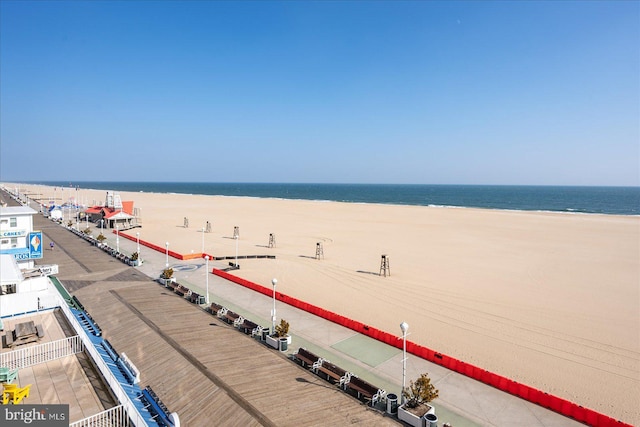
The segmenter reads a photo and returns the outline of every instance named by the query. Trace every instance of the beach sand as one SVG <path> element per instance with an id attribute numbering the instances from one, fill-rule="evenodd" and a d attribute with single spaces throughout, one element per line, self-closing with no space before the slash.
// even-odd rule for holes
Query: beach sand
<path id="1" fill-rule="evenodd" d="M 278 291 L 400 336 L 399 324 L 405 320 L 410 326 L 409 340 L 632 424 L 640 425 L 640 217 L 364 204 L 234 197 L 120 192 L 122 200 L 132 200 L 141 211 L 142 227 L 130 233 L 140 232 L 140 239 L 162 246 L 168 240 L 171 250 L 185 254 L 202 252 L 202 227 L 210 220 L 213 232 L 204 234 L 204 252 L 216 256 L 235 256 L 237 242 L 232 238 L 234 226 L 239 226 L 238 253 L 242 255 L 269 254 L 277 259 L 240 260 L 241 269 L 233 273 L 268 287 L 273 277 L 278 278 Z M 79 189 L 80 200 L 104 202 L 106 191 Z M 53 196 L 53 187 L 20 185 L 23 192 Z M 388 256 L 391 276 L 378 276 L 382 253 Z M 57 197 L 74 197 L 77 191 L 57 189 Z M 324 259 L 315 259 L 317 242 L 323 245 Z M 268 248 L 269 233 L 275 234 L 276 248 Z M 189 218 L 190 228 L 183 228 L 183 217 Z"/>

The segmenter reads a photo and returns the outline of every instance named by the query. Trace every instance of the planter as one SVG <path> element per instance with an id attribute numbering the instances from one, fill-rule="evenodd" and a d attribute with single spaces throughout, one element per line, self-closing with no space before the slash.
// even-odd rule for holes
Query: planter
<path id="1" fill-rule="evenodd" d="M 277 337 L 273 337 L 269 335 L 267 335 L 266 338 L 266 342 L 267 344 L 275 349 L 278 349 L 279 347 L 279 340 Z"/>
<path id="2" fill-rule="evenodd" d="M 285 337 L 274 337 L 267 334 L 266 339 L 267 344 L 275 349 L 282 351 L 286 351 L 288 347 L 292 342 L 292 338 L 289 334 Z"/>
<path id="3" fill-rule="evenodd" d="M 129 265 L 134 267 L 139 266 L 142 264 L 142 261 L 138 259 L 139 260 L 130 260 Z"/>
<path id="4" fill-rule="evenodd" d="M 402 405 L 398 407 L 398 419 L 405 422 L 410 425 L 414 427 L 423 427 L 423 418 L 425 414 L 435 414 L 435 409 L 432 405 L 424 404 L 415 408 L 409 409 L 404 407 L 407 405 Z M 418 413 L 423 412 L 419 415 L 410 411 L 414 411 Z"/>
<path id="5" fill-rule="evenodd" d="M 176 279 L 175 278 L 171 278 L 167 279 L 161 277 L 161 278 L 158 279 L 159 283 L 163 284 L 166 288 L 170 283 L 175 283 L 176 281 Z"/>

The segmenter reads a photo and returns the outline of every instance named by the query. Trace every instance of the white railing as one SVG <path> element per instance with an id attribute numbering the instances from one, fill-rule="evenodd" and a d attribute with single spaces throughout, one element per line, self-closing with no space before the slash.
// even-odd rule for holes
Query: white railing
<path id="1" fill-rule="evenodd" d="M 70 427 L 130 427 L 132 424 L 123 405 L 120 405 L 70 424 Z"/>
<path id="2" fill-rule="evenodd" d="M 62 297 L 60 297 L 60 307 L 65 314 L 67 319 L 79 335 L 85 345 L 85 350 L 91 357 L 103 376 L 103 377 L 112 391 L 118 402 L 120 402 L 131 420 L 133 425 L 137 427 L 145 427 L 148 425 L 145 420 L 136 407 L 117 379 L 106 364 L 91 341 L 85 330 L 81 326 Z"/>
<path id="3" fill-rule="evenodd" d="M 64 339 L 49 342 L 0 354 L 0 366 L 12 369 L 21 369 L 55 360 L 79 353 L 84 350 L 82 341 L 79 336 L 75 336 Z"/>

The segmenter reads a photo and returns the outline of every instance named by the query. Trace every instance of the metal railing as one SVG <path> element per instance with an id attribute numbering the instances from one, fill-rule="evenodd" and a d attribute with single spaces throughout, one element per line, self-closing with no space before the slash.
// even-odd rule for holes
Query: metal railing
<path id="1" fill-rule="evenodd" d="M 79 336 L 75 336 L 45 343 L 0 354 L 0 366 L 12 369 L 21 369 L 59 359 L 82 352 L 84 349 L 83 343 Z"/>
<path id="2" fill-rule="evenodd" d="M 69 307 L 60 295 L 60 307 L 64 313 L 67 319 L 85 344 L 85 350 L 91 357 L 116 398 L 122 405 L 131 420 L 133 425 L 139 427 L 145 427 L 148 425 L 144 418 L 138 410 L 118 380 L 111 371 L 91 341 L 87 333 L 81 326 Z"/>
<path id="3" fill-rule="evenodd" d="M 120 405 L 83 419 L 70 424 L 70 427 L 131 427 L 133 426 L 123 405 Z"/>

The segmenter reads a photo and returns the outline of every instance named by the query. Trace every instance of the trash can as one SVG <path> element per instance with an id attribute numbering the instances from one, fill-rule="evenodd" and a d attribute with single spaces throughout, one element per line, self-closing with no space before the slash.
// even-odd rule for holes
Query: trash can
<path id="1" fill-rule="evenodd" d="M 279 347 L 280 351 L 287 351 L 288 347 L 288 342 L 286 337 L 283 337 L 279 338 Z"/>
<path id="2" fill-rule="evenodd" d="M 199 296 L 198 299 L 198 304 L 205 304 L 206 299 L 205 296 Z"/>
<path id="3" fill-rule="evenodd" d="M 428 413 L 423 416 L 425 423 L 425 427 L 438 427 L 438 419 L 436 415 L 434 414 Z"/>
<path id="4" fill-rule="evenodd" d="M 261 331 L 261 337 L 260 337 L 262 341 L 266 341 L 266 339 L 269 334 L 269 329 L 267 328 L 263 328 Z"/>
<path id="5" fill-rule="evenodd" d="M 391 415 L 397 414 L 398 402 L 398 398 L 396 394 L 390 393 L 391 394 L 387 394 L 387 403 L 386 412 L 389 414 L 393 414 Z"/>

